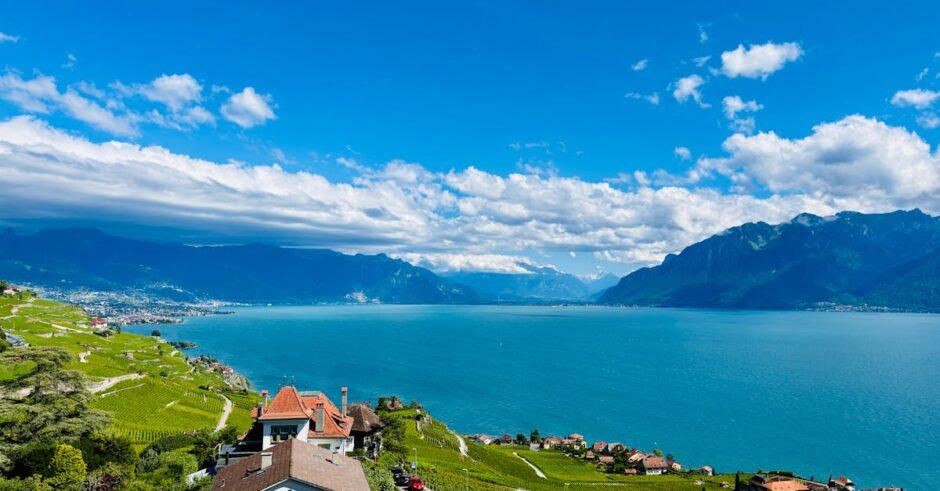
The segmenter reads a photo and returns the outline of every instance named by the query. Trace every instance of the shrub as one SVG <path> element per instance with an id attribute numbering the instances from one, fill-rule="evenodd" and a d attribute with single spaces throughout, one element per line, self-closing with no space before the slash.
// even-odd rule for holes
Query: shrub
<path id="1" fill-rule="evenodd" d="M 87 473 L 85 463 L 79 450 L 67 444 L 60 444 L 57 448 L 50 466 L 51 476 L 47 479 L 47 483 L 55 489 L 60 490 L 82 490 Z"/>
<path id="2" fill-rule="evenodd" d="M 80 440 L 78 444 L 89 471 L 95 470 L 103 466 L 107 463 L 112 463 L 125 466 L 132 465 L 136 462 L 137 456 L 130 441 L 126 437 L 98 434 Z"/>

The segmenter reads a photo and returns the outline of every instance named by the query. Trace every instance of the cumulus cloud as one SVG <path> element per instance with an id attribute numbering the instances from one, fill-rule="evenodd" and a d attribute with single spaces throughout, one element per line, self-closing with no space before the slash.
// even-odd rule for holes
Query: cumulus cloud
<path id="1" fill-rule="evenodd" d="M 738 113 L 752 113 L 763 109 L 763 106 L 758 103 L 754 100 L 749 101 L 745 101 L 739 96 L 727 96 L 723 98 L 723 110 L 727 119 L 731 120 L 731 128 L 737 132 L 749 134 L 755 130 L 756 123 L 753 117 L 739 117 Z"/>
<path id="2" fill-rule="evenodd" d="M 148 100 L 163 104 L 172 111 L 176 112 L 191 104 L 200 102 L 202 98 L 202 87 L 194 77 L 188 74 L 161 75 L 149 83 L 136 86 L 135 90 Z"/>
<path id="3" fill-rule="evenodd" d="M 397 160 L 376 168 L 349 163 L 356 176 L 351 182 L 337 182 L 312 172 L 288 172 L 277 165 L 255 166 L 235 162 L 219 163 L 178 154 L 164 148 L 112 141 L 97 143 L 52 127 L 32 117 L 20 116 L 0 123 L 0 212 L 0 216 L 23 218 L 64 216 L 192 228 L 219 236 L 256 234 L 275 241 L 366 252 L 387 252 L 435 268 L 510 270 L 523 258 L 539 252 L 579 253 L 633 267 L 651 264 L 695 241 L 747 221 L 781 222 L 805 211 L 824 215 L 849 208 L 867 212 L 919 206 L 933 213 L 940 209 L 940 173 L 937 155 L 916 134 L 858 115 L 818 126 L 803 139 L 784 139 L 773 133 L 730 136 L 724 143 L 725 156 L 699 159 L 685 180 L 636 172 L 625 189 L 572 177 L 518 173 L 499 175 L 471 167 L 435 173 L 418 164 Z M 747 194 L 740 190 L 750 188 L 761 192 Z M 722 189 L 724 178 L 732 189 Z"/>
<path id="4" fill-rule="evenodd" d="M 927 112 L 917 116 L 915 119 L 917 123 L 921 126 L 925 128 L 931 129 L 935 128 L 940 127 L 940 118 L 935 113 L 931 112 Z"/>
<path id="5" fill-rule="evenodd" d="M 758 45 L 750 45 L 746 50 L 742 43 L 734 50 L 726 51 L 721 54 L 722 66 L 721 70 L 727 77 L 734 78 L 739 76 L 747 78 L 758 78 L 765 80 L 773 73 L 783 68 L 786 63 L 797 60 L 803 55 L 803 51 L 799 44 L 791 42 L 778 44 L 769 42 Z"/>
<path id="6" fill-rule="evenodd" d="M 631 67 L 633 71 L 641 71 L 647 68 L 649 60 L 647 59 L 641 59 L 632 65 Z"/>
<path id="7" fill-rule="evenodd" d="M 0 32 L 0 44 L 5 43 L 15 43 L 19 41 L 20 37 L 18 36 L 13 35 Z"/>
<path id="8" fill-rule="evenodd" d="M 533 270 L 523 267 L 523 265 L 535 265 L 530 259 L 523 256 L 496 254 L 464 254 L 442 253 L 404 253 L 394 255 L 412 264 L 430 269 L 437 272 L 478 271 L 499 273 L 522 274 L 531 274 Z"/>
<path id="9" fill-rule="evenodd" d="M 905 128 L 890 126 L 873 118 L 854 115 L 835 122 L 816 125 L 809 136 L 799 139 L 782 138 L 773 132 L 762 133 L 752 136 L 734 134 L 722 144 L 729 157 L 700 160 L 699 168 L 718 172 L 743 185 L 751 185 L 779 194 L 800 194 L 821 198 L 836 208 L 868 211 L 915 207 L 937 210 L 940 203 L 940 159 L 927 142 Z"/>
<path id="10" fill-rule="evenodd" d="M 0 97 L 28 113 L 48 114 L 59 110 L 74 118 L 102 131 L 121 136 L 137 136 L 137 115 L 131 113 L 117 113 L 112 110 L 84 97 L 77 91 L 70 87 L 63 92 L 59 90 L 53 77 L 40 75 L 30 79 L 24 79 L 16 72 L 8 72 L 0 77 Z"/>
<path id="11" fill-rule="evenodd" d="M 674 98 L 680 103 L 684 103 L 691 98 L 701 107 L 706 108 L 711 106 L 704 102 L 699 88 L 706 82 L 701 76 L 696 74 L 681 78 L 672 84 Z"/>
<path id="12" fill-rule="evenodd" d="M 913 107 L 917 109 L 926 109 L 932 105 L 940 96 L 940 92 L 923 89 L 911 89 L 896 92 L 891 99 L 892 104 L 898 107 Z"/>
<path id="13" fill-rule="evenodd" d="M 246 129 L 263 124 L 267 121 L 277 118 L 271 106 L 273 99 L 271 95 L 267 94 L 258 94 L 253 87 L 247 87 L 240 92 L 232 95 L 222 107 L 221 112 L 226 119 L 235 123 L 241 127 Z"/>

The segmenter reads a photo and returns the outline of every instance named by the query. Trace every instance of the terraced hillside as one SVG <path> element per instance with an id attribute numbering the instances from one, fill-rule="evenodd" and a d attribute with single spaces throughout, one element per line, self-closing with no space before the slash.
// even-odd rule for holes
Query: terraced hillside
<path id="1" fill-rule="evenodd" d="M 19 336 L 31 345 L 61 347 L 72 353 L 73 358 L 68 367 L 83 372 L 88 378 L 88 387 L 95 395 L 92 405 L 112 414 L 112 431 L 126 436 L 139 446 L 149 443 L 160 437 L 205 428 L 216 428 L 220 423 L 227 398 L 234 404 L 226 423 L 236 425 L 240 431 L 247 429 L 250 422 L 249 411 L 256 398 L 253 394 L 236 393 L 227 389 L 220 376 L 214 373 L 194 369 L 180 352 L 158 339 L 127 333 L 120 333 L 105 337 L 96 334 L 88 325 L 88 318 L 80 308 L 41 299 L 0 297 L 0 326 L 4 331 Z M 0 366 L 0 380 L 11 375 Z"/>
<path id="2" fill-rule="evenodd" d="M 734 483 L 734 474 L 710 477 L 693 474 L 673 474 L 658 476 L 630 476 L 604 473 L 596 470 L 591 463 L 570 457 L 557 450 L 530 451 L 527 446 L 511 445 L 483 445 L 466 441 L 466 455 L 462 454 L 458 436 L 439 421 L 416 423 L 414 410 L 405 410 L 386 414 L 402 423 L 402 431 L 399 436 L 393 430 L 389 436 L 399 441 L 390 443 L 399 453 L 389 452 L 380 457 L 380 465 L 389 466 L 397 464 L 399 460 L 413 461 L 417 455 L 418 473 L 434 490 L 495 490 L 524 489 L 532 491 L 567 489 L 591 489 L 606 488 L 649 491 L 719 489 Z M 539 476 L 532 466 L 538 469 L 544 477 Z M 742 479 L 747 479 L 750 475 L 743 475 Z"/>

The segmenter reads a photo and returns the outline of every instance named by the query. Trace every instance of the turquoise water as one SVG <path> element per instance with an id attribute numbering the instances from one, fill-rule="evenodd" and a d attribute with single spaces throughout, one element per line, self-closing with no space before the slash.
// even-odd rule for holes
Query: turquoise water
<path id="1" fill-rule="evenodd" d="M 340 386 L 349 385 L 351 400 L 372 399 L 392 393 L 419 400 L 435 415 L 462 433 L 517 434 L 537 427 L 543 435 L 580 432 L 590 440 L 618 441 L 644 449 L 661 448 L 687 465 L 711 465 L 722 471 L 780 468 L 818 477 L 846 473 L 864 487 L 894 484 L 918 491 L 940 488 L 940 315 L 794 312 L 745 312 L 584 307 L 496 306 L 322 306 L 245 308 L 233 315 L 189 319 L 185 324 L 159 327 L 167 339 L 196 341 L 199 349 L 232 365 L 260 388 L 276 389 L 286 375 L 302 388 L 324 390 L 338 400 Z M 151 326 L 135 329 L 148 334 Z"/>

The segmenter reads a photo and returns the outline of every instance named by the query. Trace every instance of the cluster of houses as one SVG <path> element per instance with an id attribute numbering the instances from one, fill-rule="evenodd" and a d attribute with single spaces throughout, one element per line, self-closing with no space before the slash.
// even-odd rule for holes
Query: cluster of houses
<path id="1" fill-rule="evenodd" d="M 366 454 L 376 455 L 381 444 L 381 434 L 384 424 L 368 403 L 348 403 L 348 391 L 346 387 L 341 388 L 341 403 L 338 407 L 322 391 L 300 391 L 292 386 L 283 386 L 270 400 L 268 391 L 262 391 L 262 402 L 252 409 L 253 426 L 233 445 L 220 445 L 217 466 L 217 473 L 213 481 L 213 489 L 225 490 L 238 489 L 250 490 L 267 489 L 292 490 L 322 489 L 369 490 L 360 462 L 346 456 L 359 448 Z"/>

